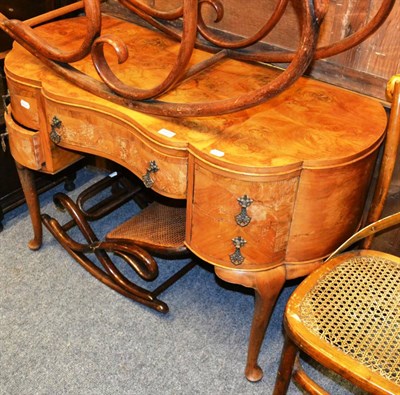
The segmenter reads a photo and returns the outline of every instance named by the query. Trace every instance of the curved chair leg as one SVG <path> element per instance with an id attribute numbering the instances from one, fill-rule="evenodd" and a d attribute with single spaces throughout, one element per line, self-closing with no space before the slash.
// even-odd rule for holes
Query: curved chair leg
<path id="1" fill-rule="evenodd" d="M 87 220 L 90 221 L 98 219 L 103 217 L 130 200 L 135 200 L 135 196 L 142 190 L 142 186 L 136 185 L 117 171 L 111 175 L 109 175 L 87 188 L 77 197 L 76 204 Z M 111 189 L 111 195 L 87 209 L 85 207 L 85 203 L 101 192 L 102 192 L 109 188 Z"/>
<path id="2" fill-rule="evenodd" d="M 54 197 L 55 203 L 70 214 L 72 220 L 63 226 L 55 219 L 45 214 L 41 215 L 44 224 L 53 235 L 72 257 L 91 274 L 106 285 L 125 296 L 163 313 L 169 312 L 168 306 L 162 301 L 157 299 L 158 295 L 174 283 L 197 264 L 192 261 L 186 265 L 152 291 L 145 289 L 132 282 L 120 272 L 107 253 L 112 252 L 121 258 L 141 278 L 148 281 L 154 280 L 158 274 L 158 265 L 150 254 L 130 240 L 115 240 L 99 241 L 86 219 L 84 214 L 68 196 L 62 193 L 58 193 Z M 87 244 L 78 243 L 70 237 L 67 232 L 71 227 L 71 223 L 79 229 L 86 240 Z M 95 255 L 102 268 L 95 264 L 85 255 L 90 253 Z"/>
<path id="3" fill-rule="evenodd" d="M 111 275 L 94 264 L 81 250 L 87 251 L 91 251 L 95 248 L 87 245 L 77 249 L 71 248 L 70 245 L 74 245 L 75 243 L 62 229 L 61 225 L 54 219 L 43 213 L 42 218 L 43 222 L 46 227 L 69 254 L 86 270 L 97 279 L 109 287 L 122 295 L 145 305 L 163 313 L 167 313 L 169 309 L 167 305 L 153 296 L 152 293 L 136 285 L 125 278 L 125 282 L 124 286 Z M 106 255 L 104 251 L 103 260 Z"/>
<path id="4" fill-rule="evenodd" d="M 126 243 L 122 244 L 106 242 L 100 242 L 87 222 L 82 214 L 71 199 L 62 193 L 55 196 L 59 205 L 65 208 L 69 213 L 84 236 L 88 244 L 80 244 L 71 239 L 60 224 L 54 219 L 45 214 L 42 215 L 42 220 L 44 224 L 71 256 L 95 277 L 102 282 L 123 295 L 128 297 L 164 313 L 168 311 L 168 306 L 163 302 L 155 298 L 152 292 L 138 286 L 126 278 L 117 268 L 108 256 L 107 251 L 117 251 L 120 255 L 138 275 L 147 280 L 152 280 L 156 278 L 158 273 L 158 267 L 152 256 L 142 249 L 135 245 Z M 94 253 L 104 269 L 102 270 L 86 257 L 84 253 Z"/>
<path id="5" fill-rule="evenodd" d="M 154 280 L 158 274 L 158 266 L 151 255 L 141 248 L 131 243 L 126 242 L 122 243 L 100 242 L 87 221 L 85 217 L 74 202 L 69 197 L 61 193 L 57 193 L 54 198 L 61 205 L 66 209 L 71 216 L 74 222 L 80 230 L 88 243 L 89 250 L 81 252 L 93 252 L 102 264 L 108 273 L 116 278 L 123 285 L 125 280 L 113 263 L 108 257 L 105 251 L 112 251 L 130 254 L 134 255 L 139 266 L 135 265 L 133 261 L 129 261 L 130 266 L 135 269 L 140 276 L 146 280 Z M 144 264 L 139 271 L 140 263 Z M 74 244 L 78 246 L 79 242 Z M 78 249 L 82 247 L 74 247 Z M 121 275 L 121 280 L 118 279 Z M 60 231 L 63 230 L 61 226 Z M 72 239 L 69 239 L 72 243 Z"/>
<path id="6" fill-rule="evenodd" d="M 44 214 L 42 216 L 44 224 L 70 255 L 86 270 L 98 280 L 104 284 L 122 295 L 163 313 L 167 313 L 169 309 L 165 303 L 155 298 L 146 290 L 133 284 L 129 291 L 120 285 L 109 275 L 95 265 L 84 253 L 74 250 L 63 244 L 64 240 L 57 231 L 52 221 L 57 221 Z"/>

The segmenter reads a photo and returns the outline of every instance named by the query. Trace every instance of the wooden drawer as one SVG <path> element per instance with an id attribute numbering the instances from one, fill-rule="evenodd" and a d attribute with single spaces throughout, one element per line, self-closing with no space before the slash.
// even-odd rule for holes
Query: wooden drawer
<path id="1" fill-rule="evenodd" d="M 286 174 L 270 176 L 256 176 L 242 175 L 226 172 L 203 163 L 199 160 L 194 159 L 193 173 L 195 174 L 192 193 L 188 201 L 189 210 L 187 232 L 187 243 L 189 248 L 206 260 L 218 265 L 231 268 L 237 266 L 244 269 L 260 269 L 272 266 L 284 260 L 289 234 L 291 220 L 299 177 L 297 171 Z M 239 237 L 246 242 L 240 249 L 239 262 L 235 258 L 236 248 L 232 240 Z M 244 210 L 237 199 L 245 196 L 253 201 Z M 240 263 L 240 254 L 244 259 Z M 244 217 L 244 223 L 239 224 Z M 237 219 L 239 214 L 243 215 Z"/>
<path id="2" fill-rule="evenodd" d="M 40 130 L 39 121 L 39 113 L 37 88 L 22 84 L 8 77 L 7 78 L 7 85 L 10 93 L 11 105 L 13 109 L 13 116 L 16 121 L 27 128 L 36 130 Z"/>
<path id="3" fill-rule="evenodd" d="M 7 77 L 7 83 L 9 88 L 11 101 L 12 116 L 15 120 L 13 128 L 19 132 L 14 134 L 14 137 L 12 153 L 14 158 L 20 163 L 31 169 L 39 169 L 44 172 L 54 174 L 62 170 L 81 159 L 81 155 L 58 147 L 49 140 L 47 126 L 43 120 L 43 110 L 40 97 L 41 93 L 39 87 L 30 84 L 26 81 L 20 82 L 12 78 L 8 72 Z M 32 156 L 27 154 L 27 158 L 23 159 L 26 148 L 27 142 L 28 141 L 40 148 L 40 157 L 38 157 L 39 163 L 33 161 Z M 32 153 L 34 152 L 32 147 Z"/>
<path id="4" fill-rule="evenodd" d="M 33 170 L 40 170 L 42 167 L 43 159 L 43 155 L 40 142 L 39 132 L 26 129 L 14 122 L 10 113 L 10 107 L 9 112 L 5 114 L 5 120 L 9 137 L 9 144 L 12 155 L 15 160 L 22 165 Z"/>
<path id="5" fill-rule="evenodd" d="M 156 164 L 158 171 L 149 174 L 152 183 L 149 187 L 162 194 L 174 198 L 186 198 L 187 182 L 187 154 L 185 150 L 176 150 L 149 140 L 132 124 L 127 123 L 110 115 L 100 114 L 94 110 L 82 108 L 75 108 L 70 105 L 56 102 L 46 98 L 45 103 L 47 120 L 50 125 L 55 115 L 62 123 L 57 130 L 60 140 L 56 145 L 70 149 L 74 149 L 107 158 L 118 163 L 127 168 L 139 177 L 143 179 L 152 163 Z"/>

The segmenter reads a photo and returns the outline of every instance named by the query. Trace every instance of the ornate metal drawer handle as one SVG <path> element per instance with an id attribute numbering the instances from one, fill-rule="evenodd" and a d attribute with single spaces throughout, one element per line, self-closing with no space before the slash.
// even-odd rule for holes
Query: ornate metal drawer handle
<path id="1" fill-rule="evenodd" d="M 55 116 L 54 116 L 51 123 L 51 127 L 50 138 L 53 143 L 58 144 L 61 142 L 61 135 L 56 131 L 60 129 L 62 125 L 62 121 Z"/>
<path id="2" fill-rule="evenodd" d="M 155 161 L 150 161 L 149 163 L 149 167 L 147 170 L 146 174 L 142 176 L 142 179 L 144 183 L 145 187 L 150 188 L 153 186 L 154 182 L 154 181 L 151 177 L 151 173 L 155 173 L 155 172 L 159 171 L 159 169 Z"/>
<path id="3" fill-rule="evenodd" d="M 251 219 L 247 212 L 247 208 L 253 203 L 253 200 L 246 195 L 242 195 L 244 196 L 238 198 L 237 200 L 241 208 L 241 212 L 237 215 L 235 217 L 236 222 L 239 226 L 243 227 L 248 225 L 250 223 Z"/>
<path id="4" fill-rule="evenodd" d="M 233 238 L 232 241 L 235 247 L 235 251 L 234 253 L 230 255 L 230 259 L 233 264 L 236 265 L 241 265 L 244 261 L 245 259 L 241 253 L 241 248 L 245 245 L 247 241 L 240 236 Z"/>

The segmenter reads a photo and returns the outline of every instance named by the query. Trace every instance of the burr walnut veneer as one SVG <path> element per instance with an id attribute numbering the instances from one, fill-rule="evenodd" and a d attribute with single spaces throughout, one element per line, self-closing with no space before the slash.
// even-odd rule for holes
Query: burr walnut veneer
<path id="1" fill-rule="evenodd" d="M 378 150 L 383 139 L 387 120 L 384 108 L 376 101 L 311 79 L 301 78 L 291 87 L 270 101 L 250 109 L 226 115 L 200 118 L 163 118 L 140 113 L 89 93 L 67 82 L 17 44 L 4 61 L 11 98 L 10 111 L 6 118 L 9 132 L 12 153 L 18 164 L 34 226 L 34 236 L 30 248 L 40 248 L 41 230 L 39 208 L 30 170 L 54 173 L 68 166 L 85 153 L 102 156 L 117 162 L 144 179 L 146 185 L 162 195 L 187 201 L 185 244 L 194 254 L 214 266 L 217 276 L 226 281 L 253 288 L 256 296 L 254 317 L 250 336 L 246 375 L 251 380 L 259 380 L 263 373 L 257 363 L 258 354 L 274 303 L 286 280 L 306 275 L 316 267 L 359 226 Z M 108 16 L 103 16 L 103 33 L 109 31 L 121 36 L 129 43 L 129 62 L 118 65 L 111 53 L 106 53 L 120 79 L 147 89 L 164 78 L 179 46 L 161 34 Z M 209 70 L 186 80 L 163 98 L 176 102 L 215 100 L 239 95 L 251 87 L 255 88 L 281 72 L 277 69 L 227 59 Z M 72 49 L 84 34 L 85 25 L 77 18 L 53 23 L 36 28 L 38 33 L 64 49 Z M 75 67 L 98 79 L 89 57 L 74 63 Z M 198 62 L 210 55 L 196 50 L 194 57 Z"/>

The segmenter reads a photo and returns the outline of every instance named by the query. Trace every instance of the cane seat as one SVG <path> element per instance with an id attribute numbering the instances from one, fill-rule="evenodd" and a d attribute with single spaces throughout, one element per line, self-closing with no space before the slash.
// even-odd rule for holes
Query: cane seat
<path id="1" fill-rule="evenodd" d="M 298 350 L 302 351 L 325 367 L 335 372 L 367 392 L 377 394 L 400 394 L 400 258 L 383 252 L 371 250 L 354 250 L 337 255 L 330 259 L 320 268 L 308 276 L 293 292 L 287 304 L 284 319 L 286 338 L 274 394 L 279 395 L 286 393 L 291 377 L 304 389 L 314 394 L 328 394 L 305 373 L 298 359 Z M 368 232 L 360 231 L 360 235 L 365 236 L 400 222 L 400 212 L 370 225 Z"/>
<path id="2" fill-rule="evenodd" d="M 152 202 L 149 206 L 145 207 L 140 213 L 134 216 L 111 231 L 106 236 L 106 240 L 129 240 L 154 254 L 173 255 L 173 256 L 186 254 L 187 250 L 184 244 L 185 234 L 185 225 L 186 211 L 184 207 L 178 207 L 165 205 L 157 202 Z"/>

